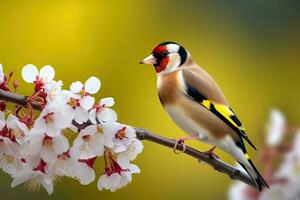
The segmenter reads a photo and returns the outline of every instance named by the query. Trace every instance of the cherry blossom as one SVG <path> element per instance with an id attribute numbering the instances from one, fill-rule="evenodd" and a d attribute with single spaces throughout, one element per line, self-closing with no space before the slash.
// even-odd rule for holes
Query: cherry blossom
<path id="1" fill-rule="evenodd" d="M 28 83 L 34 83 L 35 85 L 35 91 L 38 91 L 44 88 L 48 84 L 52 82 L 55 75 L 55 71 L 53 67 L 50 65 L 46 65 L 43 67 L 38 71 L 37 67 L 32 64 L 28 64 L 24 66 L 22 70 L 22 76 L 24 81 Z"/>
<path id="2" fill-rule="evenodd" d="M 113 192 L 123 187 L 128 184 L 132 180 L 132 176 L 130 172 L 128 171 L 122 171 L 119 173 L 113 173 L 109 175 L 106 173 L 99 178 L 97 185 L 98 189 L 101 190 L 105 189 L 109 190 Z"/>
<path id="3" fill-rule="evenodd" d="M 23 165 L 23 169 L 12 175 L 13 180 L 10 187 L 14 187 L 25 182 L 27 182 L 27 186 L 28 186 L 30 190 L 34 190 L 40 188 L 38 187 L 43 186 L 46 191 L 47 191 L 49 195 L 53 193 L 54 188 L 53 187 L 53 178 L 50 172 L 50 174 L 47 173 L 52 170 L 50 168 L 49 170 L 49 165 L 43 161 L 43 160 L 38 157 L 35 157 L 30 160 L 26 161 Z"/>
<path id="4" fill-rule="evenodd" d="M 65 152 L 69 149 L 69 143 L 66 137 L 60 134 L 54 136 L 50 136 L 46 134 L 36 133 L 32 133 L 29 138 L 29 146 L 28 153 L 32 155 L 36 155 L 40 154 L 41 158 L 46 162 L 50 162 L 48 163 L 54 162 L 57 157 L 61 154 Z"/>
<path id="5" fill-rule="evenodd" d="M 82 83 L 78 81 L 74 82 L 70 85 L 70 91 L 63 91 L 63 93 L 67 98 L 67 104 L 73 108 L 74 118 L 74 120 L 78 123 L 82 123 L 86 122 L 89 118 L 89 113 L 88 111 L 93 107 L 95 100 L 95 98 L 91 96 L 91 94 L 95 94 L 99 91 L 101 84 L 100 80 L 92 75 L 83 85 Z"/>
<path id="6" fill-rule="evenodd" d="M 112 149 L 114 151 L 112 152 L 118 153 L 126 151 L 134 138 L 136 138 L 135 130 L 132 127 L 124 125 L 118 123 L 114 123 L 114 127 L 113 125 L 114 131 L 114 136 L 113 141 L 114 145 Z"/>
<path id="7" fill-rule="evenodd" d="M 118 121 L 117 120 L 117 116 L 116 112 L 112 109 L 109 107 L 112 107 L 114 104 L 114 99 L 111 97 L 107 97 L 109 98 L 104 98 L 100 100 L 97 104 L 94 105 L 89 114 L 89 119 L 90 119 L 92 123 L 96 124 L 98 122 L 109 122 L 109 123 Z"/>
<path id="8" fill-rule="evenodd" d="M 143 149 L 143 145 L 139 139 L 134 138 L 130 144 L 129 145 L 126 151 L 124 151 L 118 154 L 118 159 L 119 163 L 129 161 L 134 161 L 132 160 L 136 159 L 137 155 L 141 153 Z"/>
<path id="9" fill-rule="evenodd" d="M 80 132 L 77 137 L 74 141 L 73 146 L 71 149 L 71 154 L 75 157 L 79 158 L 80 159 L 86 159 L 97 156 L 101 156 L 103 154 L 104 150 L 105 147 L 112 148 L 114 144 L 113 145 L 113 140 L 114 134 L 112 129 L 109 125 L 105 124 L 100 124 L 102 125 L 91 125 L 80 131 Z"/>
<path id="10" fill-rule="evenodd" d="M 94 163 L 97 157 L 91 157 L 93 158 L 85 159 L 80 159 L 72 166 L 74 166 L 73 170 L 70 171 L 70 176 L 75 179 L 79 181 L 82 185 L 87 185 L 94 181 L 95 179 Z"/>
<path id="11" fill-rule="evenodd" d="M 1 153 L 0 156 L 0 167 L 4 172 L 9 174 L 12 175 L 16 173 L 20 170 L 21 170 L 22 166 L 22 159 L 19 157 L 15 155 L 10 155 L 6 153 Z"/>
<path id="12" fill-rule="evenodd" d="M 68 107 L 63 105 L 63 102 L 57 100 L 51 103 L 45 107 L 45 108 L 41 113 L 39 117 L 36 120 L 33 127 L 32 132 L 36 132 L 45 133 L 50 136 L 55 136 L 61 133 L 61 129 L 68 128 L 71 124 L 74 116 L 70 114 L 71 112 L 70 113 L 71 108 Z"/>
<path id="13" fill-rule="evenodd" d="M 131 127 L 117 122 L 117 113 L 111 108 L 114 104 L 113 97 L 103 98 L 95 104 L 95 99 L 92 95 L 96 94 L 100 89 L 101 81 L 92 75 L 84 84 L 78 81 L 73 82 L 68 90 L 64 89 L 62 81 L 54 81 L 55 72 L 53 66 L 47 65 L 38 70 L 36 66 L 29 64 L 22 69 L 22 76 L 25 82 L 34 84 L 34 92 L 26 98 L 26 104 L 17 106 L 12 110 L 7 109 L 5 102 L 0 102 L 0 169 L 12 177 L 11 188 L 24 183 L 32 190 L 42 187 L 47 191 L 49 195 L 53 193 L 54 187 L 54 177 L 68 177 L 76 180 L 83 185 L 89 184 L 98 178 L 98 189 L 107 189 L 114 191 L 128 184 L 132 179 L 132 174 L 140 172 L 139 166 L 131 163 L 143 149 L 143 145 L 136 137 L 135 130 Z M 3 72 L 2 66 L 0 63 L 0 89 L 11 92 L 8 86 L 8 82 L 12 75 L 6 76 Z M 101 157 L 105 158 L 104 173 L 100 178 L 96 176 L 95 162 Z M 18 86 L 16 79 L 13 83 L 14 92 Z M 74 141 L 67 137 L 70 132 L 74 135 Z M 40 110 L 38 113 L 34 108 Z"/>

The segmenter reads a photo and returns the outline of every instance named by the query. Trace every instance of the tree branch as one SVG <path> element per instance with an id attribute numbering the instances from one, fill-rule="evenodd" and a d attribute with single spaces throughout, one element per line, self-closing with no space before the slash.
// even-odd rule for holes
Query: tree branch
<path id="1" fill-rule="evenodd" d="M 193 148 L 186 146 L 185 154 L 189 155 L 195 158 L 199 161 L 203 161 L 211 166 L 216 170 L 222 173 L 226 174 L 232 179 L 241 181 L 251 186 L 256 188 L 257 186 L 247 174 L 226 163 L 221 160 L 207 154 L 201 152 Z M 175 147 L 176 141 L 171 139 L 166 138 L 153 133 L 142 128 L 135 128 L 138 139 L 145 140 L 171 148 Z M 38 110 L 42 109 L 40 105 L 36 103 L 27 101 L 27 97 L 15 93 L 11 93 L 0 89 L 0 100 L 4 101 L 9 102 L 27 107 L 29 102 L 34 109 Z M 88 122 L 84 124 L 79 124 L 73 121 L 73 125 L 80 129 L 81 129 L 91 124 Z M 183 144 L 178 144 L 176 149 L 182 151 L 183 149 Z"/>

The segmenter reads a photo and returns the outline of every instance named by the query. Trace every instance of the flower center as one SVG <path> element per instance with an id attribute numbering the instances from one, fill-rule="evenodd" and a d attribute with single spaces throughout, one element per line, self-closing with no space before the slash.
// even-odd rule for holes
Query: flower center
<path id="1" fill-rule="evenodd" d="M 41 158 L 41 160 L 38 166 L 33 169 L 33 171 L 39 171 L 43 173 L 47 173 L 45 172 L 45 168 L 47 164 L 48 163 L 45 163 Z"/>
<path id="2" fill-rule="evenodd" d="M 82 136 L 82 138 L 85 142 L 89 142 L 89 141 L 91 137 L 90 135 L 86 135 Z"/>
<path id="3" fill-rule="evenodd" d="M 15 129 L 13 130 L 12 131 L 12 136 L 14 136 L 16 138 L 20 138 L 24 136 L 24 133 L 19 129 Z"/>
<path id="4" fill-rule="evenodd" d="M 35 88 L 36 93 L 37 92 L 43 89 L 44 85 L 44 83 L 42 79 L 38 76 L 37 75 L 35 82 L 34 80 Z"/>
<path id="5" fill-rule="evenodd" d="M 58 156 L 58 158 L 65 161 L 70 158 L 69 152 L 66 152 Z"/>
<path id="6" fill-rule="evenodd" d="M 14 162 L 15 158 L 13 156 L 9 155 L 5 155 L 4 154 L 3 159 L 6 164 L 10 164 Z"/>
<path id="7" fill-rule="evenodd" d="M 80 90 L 78 94 L 82 96 L 87 96 L 89 94 L 83 89 L 81 90 Z"/>
<path id="8" fill-rule="evenodd" d="M 103 135 L 103 131 L 104 132 L 102 127 L 98 126 L 97 127 L 97 133 L 101 135 L 102 133 Z"/>
<path id="9" fill-rule="evenodd" d="M 104 154 L 105 166 L 105 173 L 107 176 L 111 176 L 113 173 L 117 173 L 121 175 L 122 172 L 124 171 L 128 171 L 128 169 L 123 169 L 117 162 L 110 151 L 108 150 L 106 150 Z"/>
<path id="10" fill-rule="evenodd" d="M 123 139 L 126 137 L 126 133 L 125 130 L 126 132 L 126 127 L 121 128 L 123 129 L 117 130 L 119 131 L 115 134 L 115 138 L 122 140 Z"/>
<path id="11" fill-rule="evenodd" d="M 46 134 L 43 140 L 43 143 L 42 143 L 44 147 L 48 147 L 52 146 L 53 142 L 52 141 L 53 138 L 47 135 Z"/>
<path id="12" fill-rule="evenodd" d="M 78 161 L 86 164 L 91 168 L 93 169 L 94 167 L 94 163 L 97 158 L 98 157 L 91 157 L 93 158 L 85 159 L 79 159 Z"/>
<path id="13" fill-rule="evenodd" d="M 54 121 L 54 112 L 49 112 L 51 113 L 48 113 L 44 116 L 43 117 L 46 123 L 48 124 L 49 123 L 53 123 Z"/>
<path id="14" fill-rule="evenodd" d="M 98 113 L 102 111 L 105 106 L 105 104 L 102 105 L 98 103 L 99 104 L 96 104 L 92 107 L 97 110 L 95 111 Z"/>
<path id="15" fill-rule="evenodd" d="M 74 98 L 70 98 L 69 102 L 68 103 L 71 107 L 75 108 L 80 105 L 79 102 L 79 100 Z"/>
<path id="16" fill-rule="evenodd" d="M 12 142 L 17 143 L 15 135 L 13 133 L 12 134 L 13 130 L 8 128 L 6 124 L 5 126 L 0 132 L 0 136 L 5 137 L 11 140 Z"/>
<path id="17" fill-rule="evenodd" d="M 33 126 L 34 122 L 31 116 L 30 115 L 26 115 L 23 117 L 19 117 L 19 121 L 23 123 L 29 128 L 31 128 Z"/>

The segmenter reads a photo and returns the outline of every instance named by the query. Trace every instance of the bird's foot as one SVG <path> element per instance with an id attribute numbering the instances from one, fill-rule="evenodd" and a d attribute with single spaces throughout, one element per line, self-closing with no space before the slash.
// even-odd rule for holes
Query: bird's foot
<path id="1" fill-rule="evenodd" d="M 186 151 L 186 145 L 183 143 L 187 140 L 196 139 L 200 137 L 198 136 L 190 136 L 186 137 L 181 137 L 177 139 L 176 140 L 175 144 L 173 148 L 174 153 L 178 154 L 182 153 Z M 182 150 L 178 150 L 177 147 L 178 149 L 178 144 L 181 144 L 182 146 Z"/>
<path id="2" fill-rule="evenodd" d="M 178 138 L 177 140 L 176 138 L 175 146 L 174 144 L 173 151 L 174 153 L 179 154 L 185 152 L 186 148 L 186 144 L 185 146 L 184 141 L 182 138 Z M 178 149 L 178 144 L 181 144 L 182 146 L 182 150 L 178 150 L 177 147 Z"/>
<path id="3" fill-rule="evenodd" d="M 216 147 L 217 146 L 213 146 L 212 148 L 208 150 L 203 152 L 205 154 L 211 157 L 212 158 L 218 158 L 219 160 L 219 156 L 214 153 L 214 151 Z"/>

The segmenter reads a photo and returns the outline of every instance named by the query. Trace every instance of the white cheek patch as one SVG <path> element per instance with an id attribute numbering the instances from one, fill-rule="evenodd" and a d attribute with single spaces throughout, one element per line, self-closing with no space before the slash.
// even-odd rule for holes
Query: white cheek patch
<path id="1" fill-rule="evenodd" d="M 179 57 L 178 53 L 172 53 L 170 54 L 169 55 L 169 59 L 168 63 L 166 67 L 163 71 L 159 72 L 158 75 L 166 74 L 174 71 L 179 67 L 180 63 L 180 55 Z"/>
<path id="2" fill-rule="evenodd" d="M 167 67 L 168 68 L 171 70 L 173 70 L 177 68 L 178 68 L 178 67 L 180 64 L 180 58 L 179 54 L 175 53 L 171 53 L 169 56 L 169 61 Z"/>
<path id="3" fill-rule="evenodd" d="M 167 48 L 170 53 L 177 53 L 179 50 L 180 46 L 176 44 L 169 44 L 168 43 Z"/>

